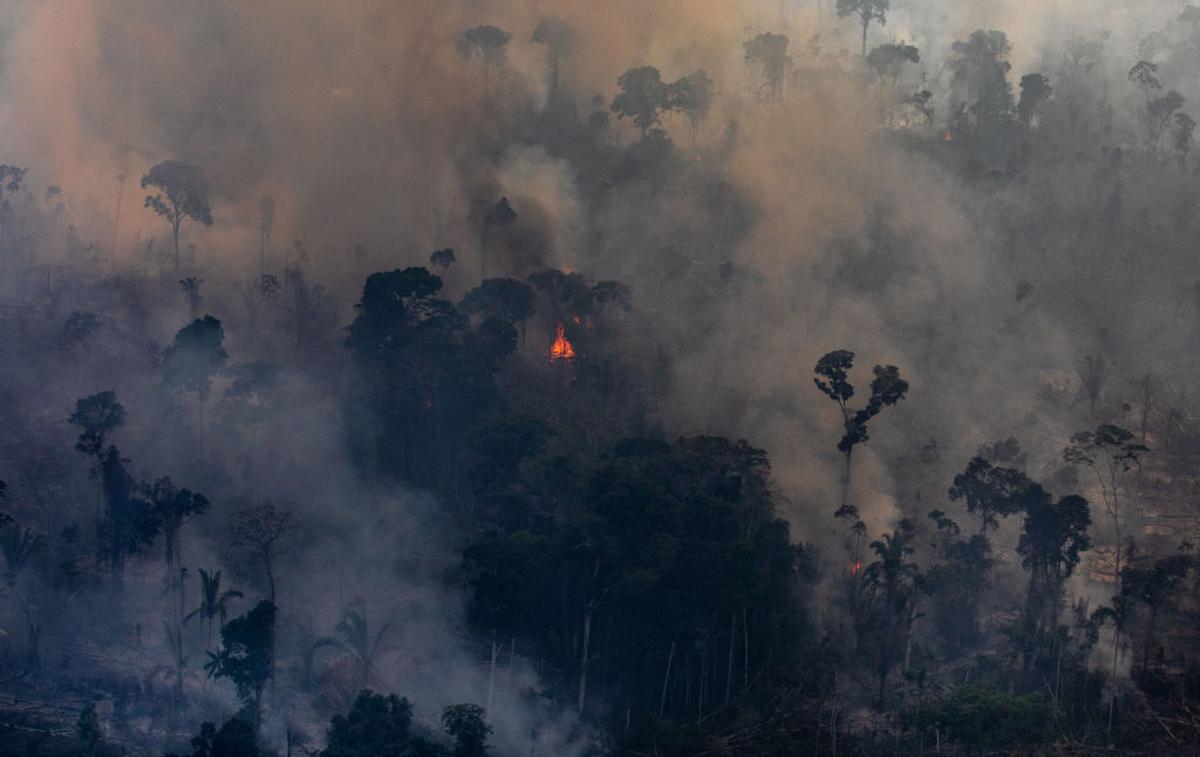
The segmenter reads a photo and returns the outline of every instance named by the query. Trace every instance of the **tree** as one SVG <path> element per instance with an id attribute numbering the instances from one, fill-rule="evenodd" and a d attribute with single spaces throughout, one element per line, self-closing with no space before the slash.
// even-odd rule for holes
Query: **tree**
<path id="1" fill-rule="evenodd" d="M 200 605 L 182 619 L 185 624 L 193 617 L 199 616 L 205 624 L 209 641 L 211 644 L 214 621 L 219 621 L 219 626 L 224 626 L 226 618 L 229 600 L 245 596 L 241 591 L 234 589 L 221 590 L 221 581 L 222 571 L 218 569 L 212 572 L 200 568 L 199 575 L 201 584 Z"/>
<path id="2" fill-rule="evenodd" d="M 1089 401 L 1089 417 L 1094 416 L 1096 403 L 1101 395 L 1108 378 L 1108 365 L 1103 356 L 1094 357 L 1089 355 L 1082 359 L 1077 366 L 1077 372 Z"/>
<path id="3" fill-rule="evenodd" d="M 1127 77 L 1130 82 L 1134 83 L 1143 94 L 1148 108 L 1153 98 L 1153 93 L 1161 90 L 1162 86 L 1157 76 L 1158 67 L 1154 63 L 1142 60 L 1136 63 L 1130 70 Z"/>
<path id="4" fill-rule="evenodd" d="M 502 197 L 496 204 L 491 207 L 485 215 L 481 243 L 481 281 L 485 281 L 487 276 L 487 265 L 489 236 L 492 229 L 504 229 L 510 227 L 516 222 L 518 215 L 511 206 L 507 197 Z"/>
<path id="5" fill-rule="evenodd" d="M 335 628 L 335 636 L 322 637 L 316 640 L 313 647 L 334 647 L 352 657 L 360 672 L 360 686 L 364 688 L 369 685 L 375 663 L 381 651 L 385 651 L 384 641 L 387 634 L 392 628 L 392 623 L 385 623 L 371 636 L 367 620 L 365 603 L 360 599 L 344 610 L 341 619 Z"/>
<path id="6" fill-rule="evenodd" d="M 1121 570 L 1121 594 L 1146 606 L 1149 612 L 1144 634 L 1142 656 L 1142 675 L 1144 679 L 1148 674 L 1148 665 L 1159 614 L 1168 604 L 1196 564 L 1195 558 L 1187 554 L 1176 554 L 1155 561 L 1150 568 L 1139 568 L 1128 566 Z"/>
<path id="7" fill-rule="evenodd" d="M 948 64 L 956 83 L 965 86 L 971 112 L 981 125 L 996 125 L 1007 121 L 1011 116 L 1013 109 L 1011 85 L 1006 77 L 1012 66 L 1006 59 L 1011 51 L 1011 45 L 1004 32 L 993 30 L 977 30 L 971 34 L 966 42 L 956 41 L 952 46 L 953 55 Z"/>
<path id="8" fill-rule="evenodd" d="M 503 278 L 484 279 L 479 286 L 467 292 L 460 303 L 461 310 L 470 315 L 476 315 L 486 318 L 496 318 L 513 325 L 519 324 L 523 339 L 526 322 L 536 313 L 536 299 L 533 289 L 527 284 L 518 280 Z"/>
<path id="9" fill-rule="evenodd" d="M 900 378 L 898 367 L 875 365 L 870 398 L 864 407 L 856 411 L 850 410 L 848 403 L 855 393 L 854 387 L 848 382 L 848 372 L 853 367 L 854 353 L 846 350 L 838 350 L 826 354 L 816 363 L 814 382 L 818 389 L 837 404 L 842 415 L 844 434 L 837 447 L 845 457 L 845 466 L 842 478 L 841 507 L 848 506 L 852 453 L 855 446 L 868 440 L 867 423 L 884 408 L 895 404 L 904 398 L 908 389 L 908 383 Z"/>
<path id="10" fill-rule="evenodd" d="M 610 108 L 618 119 L 629 118 L 640 129 L 643 139 L 658 128 L 662 113 L 670 109 L 670 103 L 668 99 L 668 85 L 664 83 L 657 68 L 650 66 L 645 66 L 628 70 L 616 80 L 621 91 L 613 98 Z"/>
<path id="11" fill-rule="evenodd" d="M 78 399 L 74 411 L 68 420 L 70 424 L 80 428 L 81 432 L 76 444 L 76 450 L 96 459 L 97 469 L 111 433 L 123 425 L 127 417 L 126 409 L 117 399 L 114 391 L 109 390 Z"/>
<path id="12" fill-rule="evenodd" d="M 81 711 L 75 724 L 75 735 L 77 740 L 82 748 L 82 754 L 89 755 L 94 755 L 103 738 L 103 733 L 94 704 L 88 704 Z"/>
<path id="13" fill-rule="evenodd" d="M 179 599 L 178 613 L 175 617 L 177 625 L 182 623 L 184 614 L 183 569 L 178 566 L 181 555 L 180 532 L 186 523 L 207 511 L 210 502 L 203 495 L 189 490 L 176 488 L 169 477 L 162 477 L 147 490 L 151 505 L 151 512 L 162 530 L 165 551 L 164 560 L 166 568 L 166 584 Z"/>
<path id="14" fill-rule="evenodd" d="M 890 0 L 837 0 L 836 5 L 837 15 L 841 18 L 852 16 L 857 16 L 861 24 L 862 31 L 861 56 L 865 59 L 867 54 L 866 49 L 867 34 L 869 26 L 872 21 L 877 21 L 881 26 L 886 24 L 886 14 L 890 7 Z"/>
<path id="15" fill-rule="evenodd" d="M 873 647 L 878 683 L 877 707 L 883 708 L 887 678 L 905 645 L 914 613 L 915 586 L 919 575 L 918 567 L 907 559 L 914 551 L 911 543 L 915 532 L 913 525 L 908 520 L 902 520 L 897 529 L 870 544 L 878 559 L 866 568 L 865 582 L 876 594 L 874 605 L 863 617 L 861 630 L 869 646 Z"/>
<path id="16" fill-rule="evenodd" d="M 1124 478 L 1128 472 L 1139 464 L 1141 455 L 1150 450 L 1144 445 L 1135 441 L 1132 433 L 1118 426 L 1104 423 L 1093 431 L 1078 432 L 1071 437 L 1071 445 L 1064 449 L 1063 456 L 1065 462 L 1072 465 L 1088 467 L 1093 471 L 1101 490 L 1106 512 L 1112 526 L 1115 540 L 1113 579 L 1119 582 L 1122 566 L 1122 556 L 1128 517 L 1121 498 Z"/>
<path id="17" fill-rule="evenodd" d="M 916 64 L 920 62 L 920 56 L 918 48 L 902 42 L 898 44 L 889 43 L 874 48 L 866 57 L 866 63 L 873 70 L 880 79 L 890 80 L 893 90 L 906 62 Z"/>
<path id="18" fill-rule="evenodd" d="M 265 275 L 265 253 L 270 240 L 270 236 L 274 226 L 276 209 L 275 201 L 272 195 L 268 194 L 261 197 L 259 205 L 260 257 L 260 275 Z"/>
<path id="19" fill-rule="evenodd" d="M 430 263 L 441 268 L 446 269 L 453 265 L 456 261 L 455 251 L 450 248 L 445 248 L 434 251 L 430 256 Z"/>
<path id="20" fill-rule="evenodd" d="M 180 290 L 184 296 L 188 304 L 189 312 L 189 317 L 193 320 L 198 319 L 203 300 L 200 290 L 204 280 L 196 277 L 187 277 L 179 281 Z"/>
<path id="21" fill-rule="evenodd" d="M 111 444 L 101 459 L 100 473 L 106 506 L 106 510 L 98 529 L 98 547 L 102 558 L 108 562 L 114 587 L 121 588 L 125 555 L 138 552 L 150 546 L 158 532 L 159 524 L 149 503 L 134 494 L 133 480 L 117 447 Z"/>
<path id="22" fill-rule="evenodd" d="M 699 70 L 684 76 L 667 86 L 666 96 L 668 109 L 682 112 L 688 120 L 690 137 L 694 142 L 701 122 L 707 117 L 711 107 L 714 91 L 714 83 L 704 70 Z"/>
<path id="23" fill-rule="evenodd" d="M 412 732 L 413 711 L 411 702 L 394 694 L 384 696 L 365 689 L 360 692 L 348 713 L 334 715 L 327 732 L 327 748 L 320 753 L 321 757 L 445 757 L 446 751 L 439 745 Z"/>
<path id="24" fill-rule="evenodd" d="M 204 446 L 204 406 L 210 395 L 212 379 L 225 365 L 228 355 L 223 345 L 224 332 L 220 321 L 209 314 L 180 329 L 164 352 L 163 365 L 163 381 L 169 389 L 179 392 L 192 392 L 196 395 L 199 414 L 198 423 L 199 445 L 202 457 Z"/>
<path id="25" fill-rule="evenodd" d="M 144 205 L 167 220 L 171 227 L 173 236 L 175 269 L 179 269 L 179 237 L 181 225 L 189 219 L 210 227 L 213 221 L 208 194 L 208 184 L 200 169 L 193 165 L 175 160 L 168 160 L 155 165 L 141 179 L 142 189 L 150 188 L 158 192 L 146 197 Z"/>
<path id="26" fill-rule="evenodd" d="M 221 629 L 221 647 L 217 653 L 209 653 L 209 661 L 205 667 L 211 678 L 228 678 L 235 686 L 237 693 L 256 728 L 261 722 L 263 692 L 273 670 L 275 620 L 277 612 L 275 605 L 271 601 L 263 600 L 246 614 L 232 620 Z"/>
<path id="27" fill-rule="evenodd" d="M 212 722 L 203 722 L 199 735 L 191 739 L 192 753 L 190 757 L 260 757 L 263 753 L 258 745 L 254 725 L 238 715 L 227 720 L 218 730 Z M 181 757 L 174 754 L 169 754 L 165 757 Z"/>
<path id="28" fill-rule="evenodd" d="M 759 94 L 761 99 L 769 103 L 782 100 L 784 84 L 793 64 L 792 58 L 787 54 L 789 39 L 784 35 L 767 32 L 759 34 L 743 44 L 746 63 L 759 68 L 762 81 Z"/>
<path id="29" fill-rule="evenodd" d="M 469 29 L 463 32 L 456 41 L 456 50 L 465 61 L 477 56 L 482 63 L 484 99 L 486 104 L 489 96 L 491 68 L 504 66 L 506 59 L 506 47 L 511 38 L 511 34 L 494 26 L 484 25 Z"/>
<path id="30" fill-rule="evenodd" d="M 445 732 L 455 739 L 454 757 L 487 757 L 486 741 L 493 728 L 485 722 L 483 709 L 476 705 L 464 703 L 446 707 L 442 715 L 442 722 Z"/>
<path id="31" fill-rule="evenodd" d="M 1162 135 L 1166 131 L 1174 116 L 1179 113 L 1185 102 L 1185 98 L 1176 91 L 1172 90 L 1150 102 L 1147 113 L 1150 132 L 1149 138 L 1152 150 L 1156 152 Z"/>
<path id="32" fill-rule="evenodd" d="M 1181 170 L 1186 170 L 1187 164 L 1187 159 L 1193 145 L 1196 122 L 1190 115 L 1184 112 L 1175 112 L 1174 117 L 1173 145 L 1175 149 Z"/>
<path id="33" fill-rule="evenodd" d="M 1022 498 L 1031 482 L 1024 474 L 1016 469 L 997 467 L 980 455 L 972 458 L 964 472 L 955 476 L 948 495 L 952 501 L 964 499 L 969 513 L 978 514 L 980 521 L 980 535 L 985 536 L 988 529 L 999 527 L 997 516 L 1006 517 L 1020 512 L 1024 504 Z"/>
<path id="34" fill-rule="evenodd" d="M 1024 524 L 1016 550 L 1030 576 L 1024 619 L 1026 638 L 1025 656 L 1028 661 L 1048 631 L 1054 626 L 1061 600 L 1061 593 L 1064 582 L 1072 574 L 1080 559 L 1079 554 L 1091 547 L 1087 529 L 1091 522 L 1088 502 L 1078 495 L 1064 496 L 1055 503 L 1050 495 L 1039 484 L 1031 483 L 1024 495 Z"/>
<path id="35" fill-rule="evenodd" d="M 291 547 L 290 542 L 297 526 L 293 513 L 288 510 L 277 509 L 273 503 L 263 502 L 253 506 L 244 508 L 235 514 L 232 525 L 233 538 L 236 544 L 250 551 L 262 568 L 268 584 L 268 594 L 271 605 L 275 604 L 277 595 L 276 590 L 275 568 L 277 560 Z"/>
<path id="36" fill-rule="evenodd" d="M 552 107 L 557 101 L 560 81 L 560 67 L 562 59 L 575 40 L 575 30 L 570 24 L 558 18 L 548 17 L 540 20 L 531 37 L 533 43 L 546 45 L 549 64 L 549 72 L 547 94 L 547 104 Z"/>
<path id="37" fill-rule="evenodd" d="M 1032 126 L 1034 119 L 1041 104 L 1051 97 L 1053 90 L 1047 77 L 1039 73 L 1031 73 L 1023 76 L 1019 83 L 1020 93 L 1017 109 L 1018 117 L 1026 127 Z"/>

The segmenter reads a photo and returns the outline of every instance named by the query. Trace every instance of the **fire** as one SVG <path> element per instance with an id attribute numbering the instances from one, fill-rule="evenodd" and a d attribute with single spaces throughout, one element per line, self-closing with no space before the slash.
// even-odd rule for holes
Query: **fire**
<path id="1" fill-rule="evenodd" d="M 942 140 L 946 142 L 950 142 L 953 141 L 953 135 L 952 131 L 948 129 L 943 133 Z"/>
<path id="2" fill-rule="evenodd" d="M 565 335 L 564 324 L 558 323 L 556 330 L 556 337 L 550 348 L 550 359 L 552 362 L 558 360 L 570 360 L 575 358 L 576 354 L 572 345 Z"/>
<path id="3" fill-rule="evenodd" d="M 856 561 L 849 564 L 850 576 L 857 576 L 862 569 L 862 565 L 861 561 Z"/>

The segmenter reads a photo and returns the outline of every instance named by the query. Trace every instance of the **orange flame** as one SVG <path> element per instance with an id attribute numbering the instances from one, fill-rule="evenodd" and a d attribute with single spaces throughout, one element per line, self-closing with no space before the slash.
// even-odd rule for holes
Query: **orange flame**
<path id="1" fill-rule="evenodd" d="M 851 576 L 857 576 L 862 569 L 862 565 L 861 561 L 855 561 L 849 565 L 849 568 Z"/>
<path id="2" fill-rule="evenodd" d="M 953 134 L 951 130 L 946 130 L 942 137 L 942 141 L 949 142 L 953 141 Z"/>
<path id="3" fill-rule="evenodd" d="M 550 359 L 552 362 L 558 360 L 570 360 L 575 358 L 576 354 L 572 345 L 565 335 L 564 324 L 558 323 L 556 330 L 556 337 L 550 348 Z"/>

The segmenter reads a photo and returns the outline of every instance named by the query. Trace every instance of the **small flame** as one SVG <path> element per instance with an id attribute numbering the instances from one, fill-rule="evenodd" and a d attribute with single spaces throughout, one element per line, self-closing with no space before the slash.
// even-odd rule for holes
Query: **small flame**
<path id="1" fill-rule="evenodd" d="M 944 133 L 942 137 L 942 141 L 949 142 L 953 141 L 953 135 L 952 131 L 948 129 Z"/>
<path id="2" fill-rule="evenodd" d="M 862 569 L 862 565 L 861 561 L 856 561 L 849 564 L 850 576 L 857 576 Z"/>
<path id="3" fill-rule="evenodd" d="M 558 360 L 570 360 L 575 358 L 576 354 L 572 345 L 565 335 L 565 329 L 563 323 L 558 323 L 556 330 L 556 337 L 550 348 L 550 359 L 552 362 Z"/>

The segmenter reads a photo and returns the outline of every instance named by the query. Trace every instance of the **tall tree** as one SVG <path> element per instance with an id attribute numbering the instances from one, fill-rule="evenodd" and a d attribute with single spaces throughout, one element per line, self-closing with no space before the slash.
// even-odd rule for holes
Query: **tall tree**
<path id="1" fill-rule="evenodd" d="M 200 605 L 185 616 L 183 620 L 186 624 L 191 618 L 199 616 L 205 624 L 209 642 L 211 643 L 214 626 L 224 626 L 228 610 L 228 604 L 230 600 L 244 596 L 241 591 L 234 589 L 221 589 L 222 570 L 210 571 L 200 568 L 199 575 L 201 585 L 200 600 Z"/>
<path id="2" fill-rule="evenodd" d="M 147 491 L 151 505 L 152 513 L 159 523 L 163 534 L 166 572 L 166 585 L 178 600 L 177 612 L 174 616 L 177 628 L 183 621 L 185 610 L 183 606 L 184 598 L 183 571 L 180 565 L 181 554 L 180 533 L 186 523 L 207 511 L 210 502 L 203 495 L 190 490 L 177 488 L 167 476 L 156 481 Z"/>
<path id="3" fill-rule="evenodd" d="M 496 26 L 482 25 L 464 31 L 456 41 L 456 50 L 465 61 L 477 56 L 482 63 L 483 77 L 483 93 L 485 105 L 490 95 L 490 77 L 492 69 L 502 67 L 506 62 L 507 56 L 506 49 L 512 35 Z"/>
<path id="4" fill-rule="evenodd" d="M 203 458 L 204 442 L 205 404 L 210 395 L 212 380 L 224 366 L 228 356 L 223 344 L 224 332 L 220 321 L 209 314 L 180 329 L 164 352 L 163 365 L 163 379 L 168 388 L 180 392 L 192 392 L 196 395 L 198 410 L 198 430 L 200 453 Z"/>
<path id="5" fill-rule="evenodd" d="M 260 276 L 265 275 L 265 256 L 267 248 L 274 225 L 276 209 L 274 197 L 268 193 L 260 198 L 259 209 L 260 255 Z"/>
<path id="6" fill-rule="evenodd" d="M 1091 468 L 1100 487 L 1106 512 L 1113 530 L 1115 543 L 1114 548 L 1113 583 L 1119 582 L 1122 568 L 1122 555 L 1130 515 L 1127 511 L 1123 498 L 1123 486 L 1126 475 L 1139 464 L 1142 454 L 1149 451 L 1147 447 L 1135 440 L 1134 434 L 1121 427 L 1105 423 L 1092 431 L 1078 432 L 1071 437 L 1071 443 L 1063 452 L 1064 461 L 1069 464 Z"/>
<path id="7" fill-rule="evenodd" d="M 908 389 L 908 383 L 902 379 L 896 366 L 874 366 L 870 397 L 865 407 L 854 411 L 847 404 L 856 392 L 849 380 L 849 372 L 853 366 L 854 353 L 846 350 L 838 350 L 825 354 L 814 367 L 814 382 L 818 389 L 837 404 L 842 416 L 844 433 L 837 447 L 846 460 L 842 480 L 841 508 L 848 507 L 852 454 L 856 445 L 869 441 L 867 423 L 886 407 L 894 405 L 904 398 Z"/>
<path id="8" fill-rule="evenodd" d="M 215 653 L 209 653 L 209 661 L 205 667 L 211 678 L 228 678 L 234 685 L 250 722 L 257 728 L 261 723 L 263 692 L 273 671 L 274 637 L 277 609 L 271 601 L 263 600 L 247 613 L 230 621 L 221 630 L 221 648 Z"/>
<path id="9" fill-rule="evenodd" d="M 878 22 L 881 26 L 886 24 L 886 14 L 890 7 L 890 0 L 837 0 L 836 5 L 837 15 L 841 18 L 857 16 L 862 29 L 861 40 L 861 56 L 865 59 L 867 54 L 866 50 L 867 36 L 869 26 L 873 21 Z"/>
<path id="10" fill-rule="evenodd" d="M 1031 73 L 1023 76 L 1019 83 L 1020 94 L 1017 106 L 1017 111 L 1020 121 L 1027 127 L 1032 126 L 1040 106 L 1052 96 L 1053 90 L 1047 77 L 1039 73 Z"/>
<path id="11" fill-rule="evenodd" d="M 762 84 L 760 88 L 760 98 L 769 103 L 782 100 L 785 83 L 793 63 L 792 59 L 788 54 L 789 39 L 784 35 L 767 32 L 759 34 L 743 44 L 745 63 L 759 67 Z"/>
<path id="12" fill-rule="evenodd" d="M 208 182 L 198 167 L 181 161 L 169 160 L 155 165 L 141 179 L 142 189 L 158 190 L 145 198 L 144 206 L 166 219 L 172 228 L 175 268 L 179 268 L 179 238 L 181 226 L 185 220 L 192 220 L 206 226 L 212 226 L 213 220 L 209 199 Z"/>
<path id="13" fill-rule="evenodd" d="M 617 80 L 620 91 L 613 99 L 610 108 L 620 120 L 627 117 L 640 129 L 643 139 L 658 128 L 662 114 L 670 108 L 668 97 L 668 86 L 662 79 L 658 69 L 650 65 L 627 70 Z"/>
<path id="14" fill-rule="evenodd" d="M 552 108 L 558 100 L 560 84 L 560 69 L 563 58 L 569 50 L 575 39 L 575 30 L 569 23 L 557 18 L 547 17 L 540 20 L 531 37 L 533 43 L 546 45 L 549 67 L 547 93 L 547 102 Z"/>

